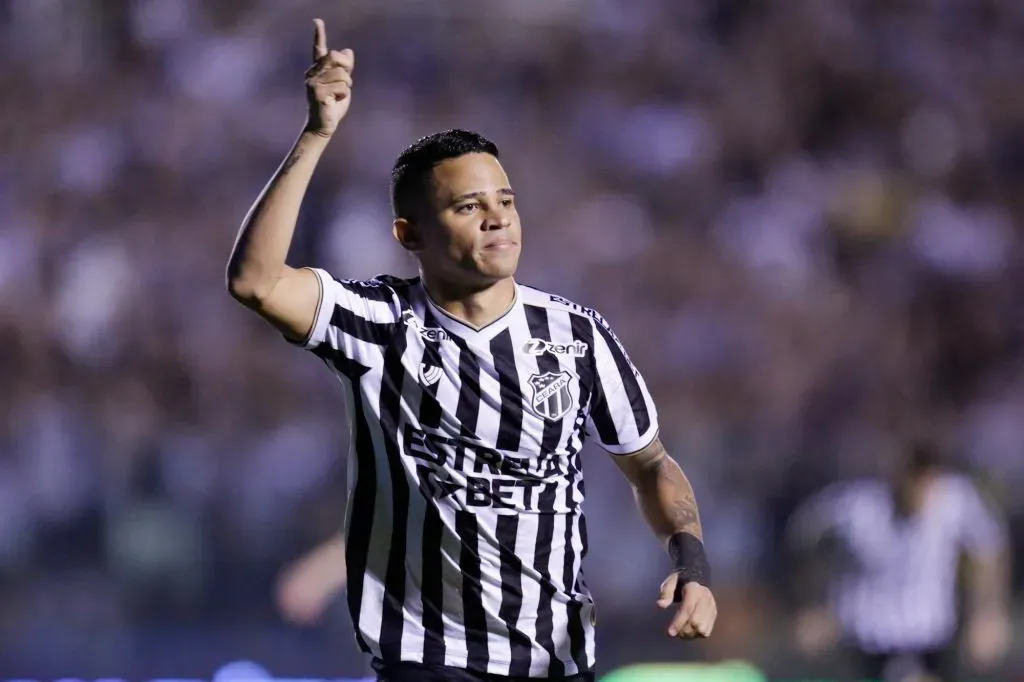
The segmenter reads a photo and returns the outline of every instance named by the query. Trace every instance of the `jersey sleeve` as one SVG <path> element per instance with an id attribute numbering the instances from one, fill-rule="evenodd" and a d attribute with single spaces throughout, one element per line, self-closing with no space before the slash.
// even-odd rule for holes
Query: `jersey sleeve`
<path id="1" fill-rule="evenodd" d="M 658 433 L 659 426 L 656 409 L 642 376 L 632 363 L 620 342 L 602 320 L 595 319 L 594 349 L 595 383 L 586 429 L 588 436 L 596 439 L 603 448 L 614 455 L 625 455 L 637 452 L 653 442 Z"/>
<path id="2" fill-rule="evenodd" d="M 980 556 L 991 556 L 1001 553 L 1007 546 L 1007 533 L 1001 518 L 984 499 L 973 482 L 966 478 L 960 478 L 956 480 L 956 496 L 959 501 L 958 528 L 961 546 L 968 553 Z"/>
<path id="3" fill-rule="evenodd" d="M 362 281 L 336 279 L 325 270 L 310 268 L 317 278 L 320 288 L 320 296 L 314 322 L 307 338 L 295 344 L 321 355 L 333 351 L 342 353 L 346 358 L 355 359 L 369 347 L 379 347 L 387 343 L 393 332 L 398 316 L 398 305 L 394 291 L 384 281 L 377 279 Z"/>

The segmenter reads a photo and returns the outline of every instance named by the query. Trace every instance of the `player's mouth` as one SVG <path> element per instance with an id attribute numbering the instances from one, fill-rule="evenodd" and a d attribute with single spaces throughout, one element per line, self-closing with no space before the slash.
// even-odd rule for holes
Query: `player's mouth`
<path id="1" fill-rule="evenodd" d="M 516 246 L 516 242 L 509 240 L 496 240 L 488 243 L 483 246 L 484 251 L 485 250 L 504 251 L 512 249 Z"/>

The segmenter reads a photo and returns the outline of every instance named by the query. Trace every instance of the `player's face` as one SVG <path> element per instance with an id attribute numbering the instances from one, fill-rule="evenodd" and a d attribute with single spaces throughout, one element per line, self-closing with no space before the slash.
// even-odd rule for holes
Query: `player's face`
<path id="1" fill-rule="evenodd" d="M 490 154 L 474 153 L 447 160 L 435 167 L 432 188 L 430 222 L 421 232 L 422 246 L 419 256 L 423 268 L 457 283 L 484 285 L 514 276 L 521 249 L 521 226 L 509 180 L 497 159 Z"/>

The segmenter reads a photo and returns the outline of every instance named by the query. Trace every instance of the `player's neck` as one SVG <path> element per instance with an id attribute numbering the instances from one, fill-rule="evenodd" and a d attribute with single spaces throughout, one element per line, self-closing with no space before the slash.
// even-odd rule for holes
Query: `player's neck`
<path id="1" fill-rule="evenodd" d="M 481 329 L 503 316 L 515 302 L 516 290 L 513 277 L 506 278 L 482 288 L 472 288 L 452 284 L 425 275 L 421 278 L 432 301 L 449 315 L 476 329 Z"/>

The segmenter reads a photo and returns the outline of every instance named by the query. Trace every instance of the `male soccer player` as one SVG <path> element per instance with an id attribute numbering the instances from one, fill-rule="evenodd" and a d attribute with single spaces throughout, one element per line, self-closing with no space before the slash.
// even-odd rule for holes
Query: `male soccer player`
<path id="1" fill-rule="evenodd" d="M 830 583 L 831 609 L 809 609 L 799 618 L 798 643 L 810 652 L 824 644 L 823 634 L 836 629 L 842 646 L 852 653 L 860 680 L 903 680 L 919 674 L 925 679 L 955 679 L 955 634 L 961 614 L 956 602 L 958 560 L 964 551 L 974 560 L 967 592 L 965 642 L 969 661 L 980 670 L 995 665 L 1010 643 L 1009 584 L 1006 537 L 1002 524 L 967 477 L 945 470 L 934 448 L 924 443 L 907 447 L 891 480 L 862 480 L 829 487 L 810 499 L 796 512 L 790 525 L 791 539 L 797 547 L 812 548 L 827 538 L 840 559 Z"/>
<path id="2" fill-rule="evenodd" d="M 421 139 L 401 154 L 392 170 L 393 236 L 419 260 L 420 277 L 408 281 L 384 275 L 368 281 L 337 280 L 321 269 L 294 269 L 284 264 L 303 197 L 317 162 L 351 103 L 353 52 L 328 50 L 323 22 L 315 21 L 314 63 L 307 73 L 308 121 L 295 145 L 244 221 L 228 266 L 229 292 L 292 340 L 321 358 L 343 382 L 349 402 L 354 441 L 345 532 L 349 604 L 361 649 L 371 654 L 381 681 L 542 679 L 593 680 L 595 609 L 580 568 L 587 549 L 580 453 L 585 436 L 594 438 L 609 451 L 634 488 L 642 513 L 673 559 L 673 569 L 660 588 L 659 606 L 681 603 L 666 632 L 680 638 L 708 637 L 717 617 L 691 484 L 659 442 L 656 412 L 642 378 L 603 319 L 592 310 L 514 281 L 522 235 L 515 200 L 494 144 L 474 132 L 448 131 Z"/>

